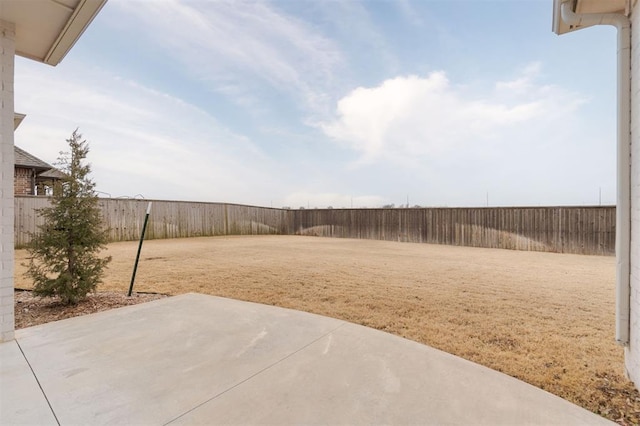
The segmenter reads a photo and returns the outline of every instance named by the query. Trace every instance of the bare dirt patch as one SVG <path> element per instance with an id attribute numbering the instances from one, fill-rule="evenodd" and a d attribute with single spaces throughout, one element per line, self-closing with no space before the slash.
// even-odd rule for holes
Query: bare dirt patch
<path id="1" fill-rule="evenodd" d="M 289 236 L 227 237 L 145 241 L 136 281 L 135 291 L 174 294 L 197 292 L 275 305 L 317 313 L 365 325 L 392 333 L 435 347 L 521 379 L 622 424 L 640 424 L 640 396 L 623 374 L 623 350 L 614 343 L 614 297 L 615 259 L 611 257 L 587 256 L 372 241 Z M 137 247 L 136 242 L 110 244 L 108 252 L 114 257 L 100 291 L 126 292 Z M 29 288 L 29 283 L 20 276 L 27 252 L 17 251 L 17 287 Z"/>

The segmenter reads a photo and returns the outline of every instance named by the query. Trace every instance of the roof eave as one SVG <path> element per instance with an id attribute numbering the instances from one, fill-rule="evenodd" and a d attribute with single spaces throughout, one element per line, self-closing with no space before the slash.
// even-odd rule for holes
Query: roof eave
<path id="1" fill-rule="evenodd" d="M 60 62 L 74 45 L 102 8 L 107 0 L 92 1 L 82 0 L 78 5 L 44 58 L 41 62 L 54 66 Z"/>
<path id="2" fill-rule="evenodd" d="M 577 26 L 571 25 L 567 23 L 562 19 L 562 15 L 561 8 L 562 4 L 568 1 L 572 3 L 572 10 L 575 12 L 577 5 L 577 0 L 553 0 L 553 32 L 558 35 L 564 34 L 588 27 L 590 25 L 581 25 Z"/>
<path id="3" fill-rule="evenodd" d="M 26 116 L 26 114 L 16 113 L 14 113 L 14 131 L 17 129 L 22 122 Z"/>
<path id="4" fill-rule="evenodd" d="M 553 23 L 552 29 L 554 33 L 560 35 L 596 25 L 594 18 L 604 17 L 614 15 L 624 15 L 628 16 L 631 5 L 630 1 L 620 0 L 554 0 L 553 5 Z M 592 19 L 582 19 L 577 24 L 573 25 L 565 22 L 562 18 L 562 3 L 567 3 L 571 5 L 571 10 L 578 15 Z"/>

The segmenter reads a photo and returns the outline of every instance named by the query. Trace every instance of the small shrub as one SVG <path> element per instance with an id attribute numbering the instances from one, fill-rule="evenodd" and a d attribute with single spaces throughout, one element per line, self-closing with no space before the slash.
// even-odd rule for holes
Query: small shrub
<path id="1" fill-rule="evenodd" d="M 70 152 L 61 153 L 57 164 L 66 176 L 56 184 L 50 207 L 39 209 L 38 214 L 45 219 L 37 234 L 33 235 L 27 248 L 30 255 L 30 259 L 26 275 L 34 280 L 34 294 L 49 297 L 58 297 L 63 304 L 75 304 L 96 288 L 101 281 L 104 269 L 111 259 L 97 256 L 107 243 L 107 232 L 103 227 L 100 211 L 97 205 L 98 198 L 94 190 L 95 184 L 88 176 L 90 172 L 90 165 L 82 163 L 89 151 L 88 144 L 76 130 L 68 141 Z"/>

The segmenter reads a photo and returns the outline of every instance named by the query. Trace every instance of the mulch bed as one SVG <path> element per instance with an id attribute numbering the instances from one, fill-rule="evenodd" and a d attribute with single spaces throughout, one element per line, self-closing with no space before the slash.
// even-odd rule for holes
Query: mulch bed
<path id="1" fill-rule="evenodd" d="M 54 298 L 45 298 L 34 296 L 30 290 L 16 289 L 14 293 L 15 301 L 15 328 L 20 329 L 59 320 L 103 311 L 124 306 L 137 304 L 168 297 L 168 295 L 152 293 L 134 293 L 129 298 L 125 293 L 107 292 L 100 292 L 89 294 L 87 298 L 75 305 L 64 305 Z"/>

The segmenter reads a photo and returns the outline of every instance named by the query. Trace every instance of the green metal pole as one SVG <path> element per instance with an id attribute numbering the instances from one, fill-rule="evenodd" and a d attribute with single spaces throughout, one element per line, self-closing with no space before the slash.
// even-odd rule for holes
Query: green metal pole
<path id="1" fill-rule="evenodd" d="M 144 221 L 143 227 L 140 238 L 139 245 L 135 261 L 133 272 L 129 289 L 128 293 L 128 297 L 131 297 L 135 279 L 143 242 L 146 229 L 151 209 L 152 203 L 153 202 L 149 202 Z"/>

